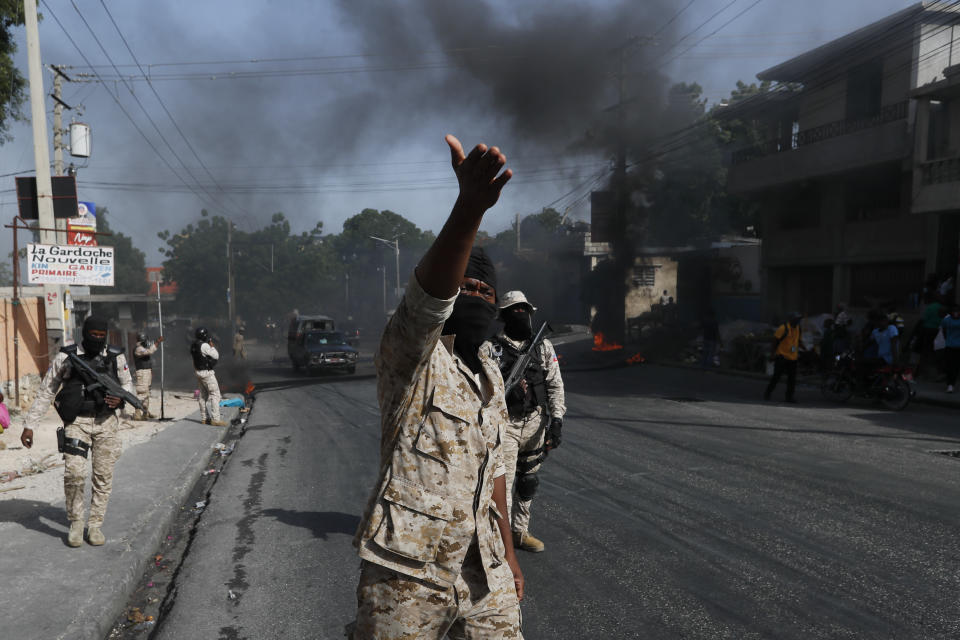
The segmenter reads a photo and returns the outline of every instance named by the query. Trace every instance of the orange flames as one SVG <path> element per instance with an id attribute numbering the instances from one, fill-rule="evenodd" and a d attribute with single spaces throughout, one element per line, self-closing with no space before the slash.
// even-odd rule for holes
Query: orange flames
<path id="1" fill-rule="evenodd" d="M 632 356 L 626 360 L 626 363 L 631 365 L 636 364 L 641 364 L 645 362 L 645 358 L 639 353 L 637 353 Z"/>
<path id="2" fill-rule="evenodd" d="M 601 331 L 594 334 L 594 342 L 593 351 L 610 351 L 622 349 L 622 345 L 612 342 L 609 343 L 604 341 L 604 335 Z"/>
<path id="3" fill-rule="evenodd" d="M 247 395 L 251 395 L 255 389 L 255 385 L 254 385 L 252 381 L 248 382 L 245 388 L 245 394 Z"/>

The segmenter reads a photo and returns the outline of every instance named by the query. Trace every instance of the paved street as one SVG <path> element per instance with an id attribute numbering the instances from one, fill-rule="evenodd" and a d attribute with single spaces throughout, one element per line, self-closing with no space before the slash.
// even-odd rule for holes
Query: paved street
<path id="1" fill-rule="evenodd" d="M 529 593 L 522 608 L 527 639 L 567 638 L 951 638 L 960 635 L 958 513 L 960 499 L 960 459 L 930 451 L 960 449 L 960 431 L 955 410 L 913 404 L 903 413 L 889 413 L 863 400 L 844 406 L 827 405 L 810 389 L 800 390 L 801 405 L 761 402 L 762 382 L 684 369 L 648 366 L 566 374 L 569 410 L 563 444 L 545 465 L 531 528 L 548 546 L 542 555 L 520 554 Z M 260 389 L 251 423 L 216 485 L 181 572 L 174 607 L 159 621 L 160 638 L 339 638 L 354 613 L 358 560 L 349 544 L 374 476 L 378 434 L 375 382 L 369 375 L 355 378 L 294 376 L 276 365 L 254 371 Z"/>

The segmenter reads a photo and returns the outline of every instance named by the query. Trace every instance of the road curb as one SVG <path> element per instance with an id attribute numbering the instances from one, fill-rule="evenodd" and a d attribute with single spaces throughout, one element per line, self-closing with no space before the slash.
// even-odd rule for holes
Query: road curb
<path id="1" fill-rule="evenodd" d="M 122 545 L 119 560 L 113 560 L 120 567 L 109 573 L 109 595 L 98 589 L 86 597 L 88 601 L 76 607 L 74 620 L 58 638 L 77 638 L 100 640 L 108 636 L 116 619 L 121 615 L 148 565 L 154 550 L 158 548 L 201 474 L 208 467 L 213 445 L 223 439 L 227 431 L 201 425 L 197 420 L 186 418 L 166 428 L 152 440 L 132 448 L 127 456 L 121 455 L 115 477 L 115 486 L 110 507 L 116 511 L 129 510 L 132 504 L 141 505 L 134 521 L 128 524 L 120 539 L 109 540 L 109 523 L 111 519 L 108 510 L 108 545 L 103 548 L 109 551 L 110 543 Z M 166 449 L 188 429 L 208 429 L 196 438 L 192 453 L 176 465 L 150 464 L 150 459 Z M 131 474 L 140 475 L 146 468 L 161 472 L 160 478 L 152 475 L 149 488 L 129 483 Z M 156 486 L 158 479 L 167 489 L 161 498 L 151 501 L 149 491 Z M 238 409 L 223 408 L 224 418 L 230 420 L 237 415 Z"/>

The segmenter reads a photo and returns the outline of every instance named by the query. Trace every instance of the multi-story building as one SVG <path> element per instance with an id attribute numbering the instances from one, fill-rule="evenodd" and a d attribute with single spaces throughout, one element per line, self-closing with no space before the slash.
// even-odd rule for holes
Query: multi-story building
<path id="1" fill-rule="evenodd" d="M 759 73 L 757 78 L 775 83 L 775 89 L 727 107 L 723 117 L 752 123 L 760 140 L 733 150 L 728 175 L 728 190 L 760 202 L 765 305 L 771 313 L 794 308 L 809 313 L 827 312 L 840 301 L 862 308 L 890 300 L 905 309 L 917 304 L 917 295 L 929 273 L 956 276 L 960 249 L 960 78 L 951 73 L 960 61 L 960 2 L 922 2 Z"/>

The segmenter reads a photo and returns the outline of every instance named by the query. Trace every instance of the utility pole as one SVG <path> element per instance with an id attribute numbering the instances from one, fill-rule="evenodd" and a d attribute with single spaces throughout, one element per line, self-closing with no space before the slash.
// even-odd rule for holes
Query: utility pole
<path id="1" fill-rule="evenodd" d="M 232 242 L 232 231 L 233 223 L 227 219 L 227 258 L 228 262 L 227 285 L 228 317 L 232 331 L 234 327 L 236 303 L 236 297 L 234 281 L 234 272 Z"/>
<path id="2" fill-rule="evenodd" d="M 36 0 L 24 0 L 25 25 L 28 61 L 31 111 L 39 215 L 38 226 L 42 229 L 55 229 L 53 206 L 49 151 L 46 124 L 45 101 L 37 16 Z M 62 287 L 58 285 L 43 285 L 46 323 L 47 353 L 51 356 L 63 344 L 64 334 Z M 41 244 L 56 244 L 56 231 L 44 231 L 39 231 Z"/>
<path id="3" fill-rule="evenodd" d="M 399 257 L 399 236 L 395 236 L 394 240 L 390 241 L 385 239 L 373 236 L 368 236 L 374 240 L 380 242 L 394 249 L 395 259 L 395 269 L 396 281 L 395 298 L 398 304 L 399 303 L 400 293 L 400 280 Z"/>
<path id="4" fill-rule="evenodd" d="M 52 97 L 54 101 L 53 124 L 54 176 L 64 176 L 63 146 L 63 137 L 62 116 L 64 108 L 71 109 L 71 107 L 62 100 L 62 79 L 71 80 L 57 65 L 50 66 L 54 73 Z M 67 245 L 67 221 L 59 218 L 56 222 L 57 234 L 57 244 Z"/>
<path id="5" fill-rule="evenodd" d="M 516 240 L 516 251 L 519 255 L 521 248 L 521 242 L 520 229 L 521 217 L 519 212 L 515 214 Z"/>

